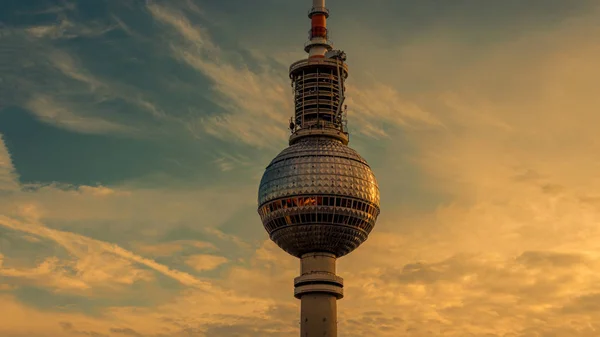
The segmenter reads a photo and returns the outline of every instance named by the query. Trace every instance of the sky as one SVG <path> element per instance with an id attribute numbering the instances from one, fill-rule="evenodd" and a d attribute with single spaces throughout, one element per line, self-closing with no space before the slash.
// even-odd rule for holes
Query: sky
<path id="1" fill-rule="evenodd" d="M 239 0 L 5 0 L 0 2 L 0 336 L 7 337 L 143 336 L 148 337 L 291 337 L 299 334 L 299 301 L 293 298 L 293 278 L 299 274 L 299 262 L 270 242 L 256 212 L 258 184 L 265 167 L 287 144 L 293 98 L 287 73 L 288 65 L 307 56 L 302 50 L 310 23 L 306 15 L 312 1 Z M 600 125 L 598 82 L 600 75 L 600 2 L 593 0 L 372 0 L 327 0 L 331 15 L 328 23 L 335 46 L 347 52 L 350 71 L 347 94 L 350 145 L 368 160 L 380 184 L 382 212 L 370 237 L 358 250 L 338 260 L 338 274 L 345 279 L 345 298 L 338 302 L 339 335 L 385 337 L 595 337 L 600 335 Z"/>

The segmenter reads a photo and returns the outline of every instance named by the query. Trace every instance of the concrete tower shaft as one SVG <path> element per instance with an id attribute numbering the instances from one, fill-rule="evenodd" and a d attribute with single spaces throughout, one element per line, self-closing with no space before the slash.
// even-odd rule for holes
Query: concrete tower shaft
<path id="1" fill-rule="evenodd" d="M 310 253 L 302 256 L 301 261 L 301 275 L 295 279 L 295 296 L 301 300 L 301 317 L 300 328 L 302 337 L 318 336 L 331 337 L 337 337 L 337 300 L 343 298 L 343 279 L 335 275 L 335 267 L 336 259 L 335 255 L 327 253 Z"/>

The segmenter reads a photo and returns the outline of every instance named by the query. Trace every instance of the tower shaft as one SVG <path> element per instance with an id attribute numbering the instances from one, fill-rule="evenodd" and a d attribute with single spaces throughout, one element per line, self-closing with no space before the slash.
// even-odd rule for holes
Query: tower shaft
<path id="1" fill-rule="evenodd" d="M 335 297 L 329 294 L 317 293 L 304 295 L 301 299 L 301 320 L 300 337 L 307 337 L 318 336 L 321 337 L 337 337 L 337 301 Z"/>
<path id="2" fill-rule="evenodd" d="M 337 337 L 337 300 L 343 298 L 343 279 L 339 277 L 335 274 L 335 270 L 336 258 L 334 254 L 326 253 L 308 253 L 301 256 L 301 275 L 295 279 L 295 297 L 301 299 L 301 320 L 300 325 L 301 337 Z"/>

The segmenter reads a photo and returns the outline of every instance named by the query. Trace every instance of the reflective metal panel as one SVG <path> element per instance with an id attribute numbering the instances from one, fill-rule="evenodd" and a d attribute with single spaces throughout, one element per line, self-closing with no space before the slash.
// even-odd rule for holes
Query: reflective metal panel
<path id="1" fill-rule="evenodd" d="M 268 166 L 261 181 L 258 196 L 259 212 L 265 228 L 276 243 L 290 254 L 298 257 L 305 253 L 319 251 L 331 252 L 339 257 L 349 253 L 367 239 L 368 234 L 372 229 L 379 214 L 379 191 L 376 179 L 366 161 L 355 151 L 337 140 L 324 137 L 310 137 L 301 140 L 282 151 Z"/>

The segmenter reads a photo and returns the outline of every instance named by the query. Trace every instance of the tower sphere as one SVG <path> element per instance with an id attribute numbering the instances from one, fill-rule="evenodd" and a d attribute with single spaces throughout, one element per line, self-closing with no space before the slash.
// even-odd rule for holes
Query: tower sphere
<path id="1" fill-rule="evenodd" d="M 374 174 L 365 160 L 354 150 L 336 138 L 312 136 L 300 139 L 277 155 L 268 166 L 260 182 L 258 201 L 260 218 L 271 239 L 280 247 L 293 256 L 300 257 L 304 254 L 315 252 L 327 252 L 339 257 L 346 255 L 355 249 L 366 240 L 374 226 L 379 212 L 379 189 Z"/>

